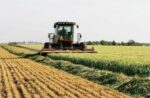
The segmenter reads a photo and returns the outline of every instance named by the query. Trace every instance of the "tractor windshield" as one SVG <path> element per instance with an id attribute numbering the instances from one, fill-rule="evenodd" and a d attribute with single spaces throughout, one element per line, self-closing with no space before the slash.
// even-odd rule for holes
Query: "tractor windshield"
<path id="1" fill-rule="evenodd" d="M 59 30 L 57 31 L 66 30 L 66 32 L 72 32 L 72 27 L 70 26 L 61 26 L 57 29 Z"/>
<path id="2" fill-rule="evenodd" d="M 58 35 L 59 35 L 61 40 L 69 40 L 73 38 L 73 26 L 59 26 L 58 29 Z"/>

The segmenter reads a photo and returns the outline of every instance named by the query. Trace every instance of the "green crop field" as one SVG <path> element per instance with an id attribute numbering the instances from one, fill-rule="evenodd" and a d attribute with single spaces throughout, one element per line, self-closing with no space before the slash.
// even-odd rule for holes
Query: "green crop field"
<path id="1" fill-rule="evenodd" d="M 99 53 L 93 54 L 81 54 L 77 53 L 73 54 L 69 53 L 71 54 L 62 53 L 64 54 L 49 54 L 49 56 L 55 59 L 61 59 L 68 60 L 74 63 L 83 64 L 87 66 L 94 67 L 96 68 L 108 70 L 116 72 L 121 72 L 128 75 L 139 75 L 146 76 L 150 75 L 150 47 L 140 46 L 104 46 L 95 46 L 95 47 L 98 52 Z"/>

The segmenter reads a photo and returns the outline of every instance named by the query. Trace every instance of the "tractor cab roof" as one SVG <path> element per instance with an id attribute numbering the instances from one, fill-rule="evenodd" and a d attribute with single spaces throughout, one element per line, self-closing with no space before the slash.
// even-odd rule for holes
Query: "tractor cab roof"
<path id="1" fill-rule="evenodd" d="M 57 22 L 55 23 L 54 24 L 54 28 L 56 28 L 56 25 L 64 25 L 62 26 L 69 25 L 75 25 L 77 23 L 73 22 Z"/>

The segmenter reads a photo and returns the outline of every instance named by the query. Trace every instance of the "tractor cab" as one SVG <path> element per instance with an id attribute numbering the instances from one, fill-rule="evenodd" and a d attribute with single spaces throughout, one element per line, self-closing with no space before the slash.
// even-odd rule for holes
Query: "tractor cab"
<path id="1" fill-rule="evenodd" d="M 73 22 L 56 22 L 54 25 L 55 33 L 49 33 L 49 38 L 52 43 L 70 44 L 74 42 L 74 28 L 76 24 Z M 78 26 L 77 27 L 78 29 Z"/>
<path id="2" fill-rule="evenodd" d="M 62 43 L 73 43 L 74 29 L 75 23 L 73 22 L 57 22 L 54 24 L 55 32 L 55 38 L 56 36 L 55 42 Z"/>

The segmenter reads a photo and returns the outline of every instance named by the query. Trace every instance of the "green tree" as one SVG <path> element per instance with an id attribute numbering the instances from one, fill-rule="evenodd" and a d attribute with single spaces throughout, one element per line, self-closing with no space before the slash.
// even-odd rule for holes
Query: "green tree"
<path id="1" fill-rule="evenodd" d="M 129 45 L 135 45 L 137 43 L 133 40 L 130 40 L 126 43 Z"/>
<path id="2" fill-rule="evenodd" d="M 112 45 L 116 45 L 117 44 L 114 39 L 112 42 Z"/>

